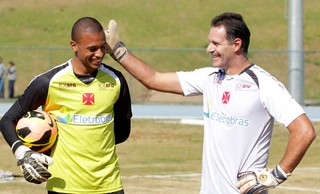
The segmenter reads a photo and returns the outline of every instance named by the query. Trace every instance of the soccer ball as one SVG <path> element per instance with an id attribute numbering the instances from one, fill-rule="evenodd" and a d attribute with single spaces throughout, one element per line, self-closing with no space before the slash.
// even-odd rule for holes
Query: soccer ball
<path id="1" fill-rule="evenodd" d="M 47 113 L 43 111 L 38 110 L 34 110 L 26 113 L 18 122 L 16 126 L 16 133 L 23 143 L 25 145 L 34 151 L 40 152 L 44 152 L 50 149 L 54 144 L 56 140 L 57 134 L 57 126 L 55 120 Z"/>

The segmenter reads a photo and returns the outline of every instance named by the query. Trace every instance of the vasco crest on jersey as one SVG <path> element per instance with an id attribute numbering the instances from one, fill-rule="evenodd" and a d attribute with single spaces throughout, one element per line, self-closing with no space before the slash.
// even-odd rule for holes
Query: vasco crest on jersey
<path id="1" fill-rule="evenodd" d="M 222 99 L 222 104 L 228 104 L 230 100 L 231 93 L 229 91 L 225 91 L 223 94 Z"/>
<path id="2" fill-rule="evenodd" d="M 95 97 L 93 93 L 83 93 L 82 96 L 82 103 L 85 105 L 94 105 L 95 101 Z"/>

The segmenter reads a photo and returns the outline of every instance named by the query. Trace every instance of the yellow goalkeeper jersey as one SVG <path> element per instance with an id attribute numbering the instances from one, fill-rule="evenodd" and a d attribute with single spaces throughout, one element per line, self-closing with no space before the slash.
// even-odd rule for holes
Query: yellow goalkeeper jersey
<path id="1" fill-rule="evenodd" d="M 118 157 L 116 153 L 114 125 L 115 111 L 118 117 L 131 118 L 131 105 L 129 93 L 125 80 L 121 73 L 106 65 L 102 64 L 90 82 L 86 84 L 75 75 L 72 68 L 71 61 L 68 62 L 54 68 L 47 72 L 36 77 L 31 83 L 27 89 L 26 95 L 32 90 L 37 90 L 42 95 L 41 99 L 46 96 L 45 100 L 42 105 L 43 110 L 52 114 L 57 122 L 58 130 L 58 138 L 51 152 L 54 162 L 48 169 L 52 173 L 52 177 L 48 180 L 46 188 L 51 191 L 66 193 L 108 193 L 118 191 L 122 189 L 122 184 L 120 178 L 120 172 L 118 164 Z M 33 102 L 36 102 L 37 95 L 33 94 Z M 39 86 L 43 89 L 33 89 L 31 89 Z"/>

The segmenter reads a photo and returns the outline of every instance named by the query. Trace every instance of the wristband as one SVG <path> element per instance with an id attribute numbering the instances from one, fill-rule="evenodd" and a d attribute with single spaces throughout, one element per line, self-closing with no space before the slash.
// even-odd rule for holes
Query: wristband
<path id="1" fill-rule="evenodd" d="M 11 147 L 12 152 L 15 153 L 16 149 L 20 146 L 23 145 L 22 141 L 20 140 L 18 140 L 14 142 Z"/>
<path id="2" fill-rule="evenodd" d="M 277 165 L 275 169 L 274 167 L 274 170 L 271 172 L 272 174 L 277 180 L 279 184 L 286 180 L 287 180 L 287 179 L 291 174 L 292 173 L 288 173 L 288 174 L 283 171 L 283 169 L 279 166 L 281 165 Z"/>
<path id="3" fill-rule="evenodd" d="M 15 156 L 17 160 L 19 160 L 23 158 L 25 153 L 28 151 L 32 150 L 26 146 L 22 145 L 23 146 L 19 146 L 14 153 Z"/>
<path id="4" fill-rule="evenodd" d="M 122 58 L 127 52 L 127 51 L 126 47 L 124 43 L 120 41 L 116 47 L 111 55 L 111 57 L 115 60 L 119 62 Z"/>

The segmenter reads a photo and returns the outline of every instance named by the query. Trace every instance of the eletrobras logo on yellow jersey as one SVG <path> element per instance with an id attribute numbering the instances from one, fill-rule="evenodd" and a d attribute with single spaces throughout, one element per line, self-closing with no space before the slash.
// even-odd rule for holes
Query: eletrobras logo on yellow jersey
<path id="1" fill-rule="evenodd" d="M 112 121 L 113 118 L 111 114 L 94 116 L 90 115 L 79 114 L 75 114 L 72 116 L 69 114 L 66 115 L 57 117 L 58 121 L 65 123 L 80 125 L 91 125 L 104 124 Z"/>

